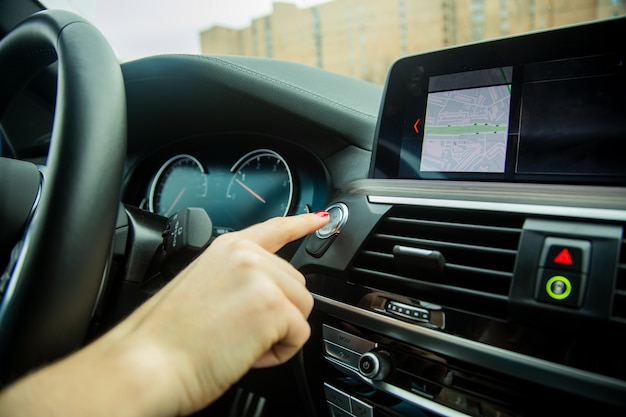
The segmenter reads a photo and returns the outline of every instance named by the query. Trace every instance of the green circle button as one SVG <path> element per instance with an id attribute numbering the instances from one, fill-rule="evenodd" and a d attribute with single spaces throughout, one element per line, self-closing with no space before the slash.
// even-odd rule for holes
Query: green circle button
<path id="1" fill-rule="evenodd" d="M 554 299 L 559 300 L 566 299 L 570 295 L 572 288 L 571 282 L 567 278 L 563 276 L 554 276 L 546 282 L 546 290 L 549 296 Z"/>

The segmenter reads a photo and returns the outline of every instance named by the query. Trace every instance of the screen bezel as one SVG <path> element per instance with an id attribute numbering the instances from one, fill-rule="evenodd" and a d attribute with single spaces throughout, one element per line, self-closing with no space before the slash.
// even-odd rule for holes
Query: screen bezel
<path id="1" fill-rule="evenodd" d="M 612 59 L 626 59 L 626 46 L 619 40 L 626 38 L 626 19 L 616 18 L 581 25 L 543 31 L 454 47 L 402 58 L 393 63 L 388 74 L 378 120 L 369 177 L 391 179 L 432 179 L 485 181 L 623 185 L 626 181 L 626 175 L 604 175 L 581 173 L 526 173 L 516 172 L 517 156 L 519 141 L 522 95 L 525 68 L 531 64 L 564 61 L 608 56 Z M 408 173 L 401 161 L 402 141 L 407 130 L 413 128 L 413 122 L 406 117 L 406 110 L 410 106 L 413 111 L 426 115 L 429 78 L 503 67 L 512 67 L 510 115 L 505 167 L 503 173 L 419 171 L 419 163 Z M 415 139 L 413 154 L 420 162 L 423 133 Z M 622 66 L 620 76 L 626 74 Z"/>

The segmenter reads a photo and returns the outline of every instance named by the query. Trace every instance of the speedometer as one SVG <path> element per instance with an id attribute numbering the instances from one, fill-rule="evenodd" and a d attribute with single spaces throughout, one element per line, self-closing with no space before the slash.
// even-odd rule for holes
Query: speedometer
<path id="1" fill-rule="evenodd" d="M 186 154 L 182 154 L 173 157 L 164 163 L 156 174 L 151 187 L 149 203 L 149 207 L 152 212 L 168 217 L 180 210 L 187 207 L 193 207 L 202 206 L 203 201 L 207 195 L 207 175 L 201 163 L 193 156 Z"/>
<path id="2" fill-rule="evenodd" d="M 245 224 L 251 224 L 263 221 L 273 217 L 286 216 L 292 206 L 294 197 L 294 183 L 291 170 L 284 158 L 274 151 L 266 149 L 261 149 L 250 152 L 239 159 L 231 169 L 233 175 L 229 184 L 226 197 L 231 200 L 234 213 L 239 219 L 245 219 Z"/>

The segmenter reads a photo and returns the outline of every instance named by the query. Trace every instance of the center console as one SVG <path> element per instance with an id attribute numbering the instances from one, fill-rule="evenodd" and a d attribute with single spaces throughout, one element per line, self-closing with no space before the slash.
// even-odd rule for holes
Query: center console
<path id="1" fill-rule="evenodd" d="M 399 59 L 390 69 L 380 114 L 370 176 L 347 185 L 335 195 L 329 207 L 330 225 L 308 238 L 291 261 L 305 276 L 316 301 L 310 320 L 313 335 L 303 350 L 306 380 L 318 416 L 511 416 L 579 414 L 582 408 L 598 415 L 623 415 L 626 410 L 626 272 L 626 170 L 622 142 L 626 134 L 626 38 L 626 20 L 614 19 L 447 49 Z"/>

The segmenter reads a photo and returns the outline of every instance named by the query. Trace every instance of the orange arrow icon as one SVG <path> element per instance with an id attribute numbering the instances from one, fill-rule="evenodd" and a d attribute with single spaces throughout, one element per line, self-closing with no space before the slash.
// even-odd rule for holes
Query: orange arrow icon
<path id="1" fill-rule="evenodd" d="M 418 123 L 419 124 L 421 120 L 421 119 L 422 118 L 418 119 L 417 120 L 413 126 L 416 133 L 419 133 Z"/>

